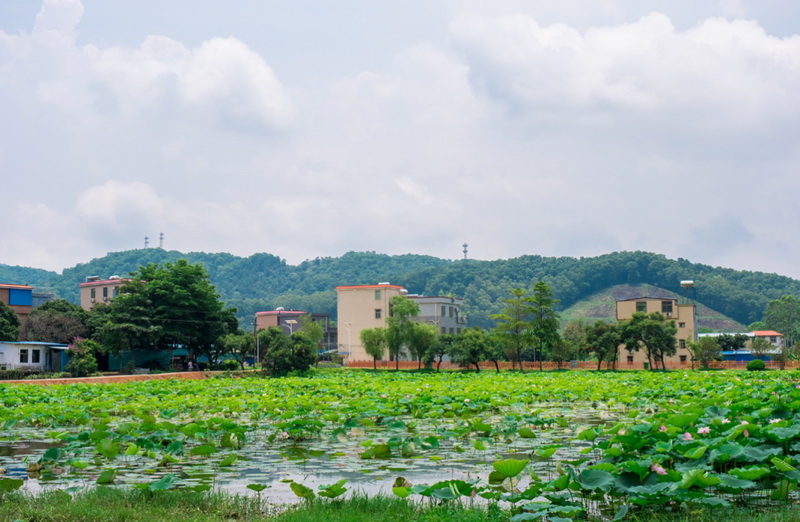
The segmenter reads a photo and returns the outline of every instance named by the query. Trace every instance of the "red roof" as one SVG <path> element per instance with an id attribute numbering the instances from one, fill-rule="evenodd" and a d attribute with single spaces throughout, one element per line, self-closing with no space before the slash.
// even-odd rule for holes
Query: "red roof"
<path id="1" fill-rule="evenodd" d="M 85 282 L 79 283 L 79 287 L 91 286 L 102 285 L 106 285 L 114 283 L 121 284 L 131 281 L 131 279 L 125 278 L 126 279 L 121 278 L 117 279 L 112 279 L 92 281 Z"/>
<path id="2" fill-rule="evenodd" d="M 400 290 L 404 288 L 398 285 L 384 284 L 378 284 L 374 285 L 354 285 L 338 286 L 334 289 L 338 290 L 361 289 L 377 289 L 392 288 Z"/>
<path id="3" fill-rule="evenodd" d="M 28 285 L 8 284 L 0 284 L 0 288 L 17 289 L 32 289 L 32 287 Z"/>
<path id="4" fill-rule="evenodd" d="M 754 336 L 759 337 L 781 336 L 783 336 L 784 335 L 775 331 L 767 330 L 764 331 L 755 331 L 751 332 Z"/>

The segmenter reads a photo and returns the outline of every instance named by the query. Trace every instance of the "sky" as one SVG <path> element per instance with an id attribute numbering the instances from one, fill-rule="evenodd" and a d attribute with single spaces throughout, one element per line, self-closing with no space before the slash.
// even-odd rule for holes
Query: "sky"
<path id="1" fill-rule="evenodd" d="M 795 0 L 382 0 L 170 0 L 3 0 L 0 4 L 0 162 L 2 207 L 0 263 L 59 271 L 113 251 L 159 246 L 176 251 L 228 252 L 242 256 L 266 251 L 293 263 L 360 250 L 459 259 L 465 242 L 471 259 L 505 259 L 525 255 L 588 257 L 616 251 L 642 250 L 715 266 L 776 273 L 799 278 L 800 104 L 800 3 Z"/>

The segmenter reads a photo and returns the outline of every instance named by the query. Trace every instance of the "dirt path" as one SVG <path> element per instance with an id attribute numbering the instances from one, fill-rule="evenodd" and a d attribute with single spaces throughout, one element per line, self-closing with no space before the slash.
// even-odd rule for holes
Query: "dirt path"
<path id="1" fill-rule="evenodd" d="M 78 378 L 31 379 L 25 380 L 8 380 L 0 381 L 0 384 L 22 384 L 51 385 L 81 383 L 95 384 L 96 383 L 111 383 L 153 380 L 174 379 L 205 379 L 209 376 L 209 372 L 194 371 L 196 372 L 182 372 L 151 374 L 127 375 L 118 375 Z"/>

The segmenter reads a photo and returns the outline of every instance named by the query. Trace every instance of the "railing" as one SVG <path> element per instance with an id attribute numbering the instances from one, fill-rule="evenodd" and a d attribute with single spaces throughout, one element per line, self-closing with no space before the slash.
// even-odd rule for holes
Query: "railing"
<path id="1" fill-rule="evenodd" d="M 567 370 L 597 370 L 598 365 L 596 361 L 567 361 L 559 363 L 552 361 L 545 361 L 541 363 L 542 370 L 554 370 L 558 369 Z M 625 361 L 617 361 L 615 366 L 610 362 L 604 362 L 600 365 L 602 370 L 614 369 L 619 370 L 644 370 L 644 362 L 629 363 Z M 745 369 L 747 362 L 741 361 L 714 361 L 709 365 L 711 369 Z M 692 370 L 692 362 L 667 362 L 665 367 L 669 370 Z M 346 361 L 345 365 L 352 368 L 373 368 L 373 360 Z M 420 364 L 416 361 L 399 361 L 398 365 L 399 369 L 417 369 Z M 523 361 L 523 370 L 540 370 L 540 362 Z M 397 364 L 393 361 L 377 361 L 377 368 L 388 369 L 394 369 Z M 450 370 L 463 368 L 459 365 L 452 362 L 442 362 L 439 368 Z M 495 364 L 491 362 L 479 362 L 480 370 L 495 370 Z M 502 361 L 497 363 L 500 370 L 512 370 L 512 363 L 508 361 Z M 790 361 L 783 368 L 788 369 L 800 368 L 800 361 Z M 777 369 L 781 366 L 774 361 L 765 361 L 767 368 Z M 695 360 L 694 369 L 700 369 L 700 363 Z M 436 368 L 436 363 L 432 363 L 432 367 Z M 466 369 L 475 369 L 473 365 Z"/>

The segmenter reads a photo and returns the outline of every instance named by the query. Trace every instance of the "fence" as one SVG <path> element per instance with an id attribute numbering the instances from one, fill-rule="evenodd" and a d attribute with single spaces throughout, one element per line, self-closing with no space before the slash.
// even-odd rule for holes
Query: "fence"
<path id="1" fill-rule="evenodd" d="M 561 363 L 550 361 L 541 362 L 541 370 L 598 370 L 598 365 L 596 361 L 569 361 Z M 394 369 L 397 364 L 393 361 L 377 361 L 376 365 L 372 360 L 349 361 L 346 366 L 353 368 L 363 368 Z M 714 361 L 709 365 L 711 369 L 745 369 L 747 361 Z M 617 360 L 615 370 L 645 370 L 645 363 L 640 362 L 632 363 Z M 692 365 L 690 361 L 682 362 L 674 362 L 666 361 L 666 368 L 670 370 L 692 370 Z M 398 361 L 397 367 L 404 370 L 420 368 L 418 361 Z M 523 370 L 540 370 L 540 362 L 523 361 Z M 451 362 L 442 362 L 440 368 L 446 370 L 461 369 L 461 365 Z M 495 370 L 495 364 L 491 362 L 480 362 L 479 366 L 481 370 Z M 512 370 L 512 363 L 507 361 L 497 362 L 500 370 Z M 785 364 L 785 369 L 795 369 L 800 367 L 800 361 L 790 361 Z M 777 369 L 781 366 L 774 361 L 765 361 L 767 368 Z M 614 363 L 602 362 L 601 369 L 605 370 L 614 369 Z M 696 360 L 693 367 L 697 369 L 701 366 Z M 467 369 L 475 369 L 473 365 Z M 435 363 L 431 366 L 436 367 Z"/>

